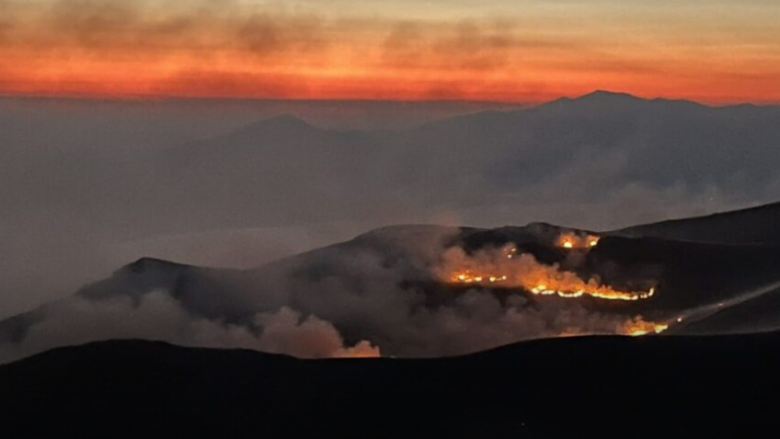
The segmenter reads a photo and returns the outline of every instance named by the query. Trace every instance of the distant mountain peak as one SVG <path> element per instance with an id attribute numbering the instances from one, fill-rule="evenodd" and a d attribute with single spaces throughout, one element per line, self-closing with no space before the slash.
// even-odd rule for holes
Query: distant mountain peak
<path id="1" fill-rule="evenodd" d="M 564 97 L 540 106 L 540 108 L 550 107 L 554 108 L 558 107 L 585 106 L 611 107 L 644 104 L 652 101 L 626 93 L 602 90 L 598 90 L 574 98 Z"/>
<path id="2" fill-rule="evenodd" d="M 645 108 L 650 105 L 672 105 L 677 108 L 684 107 L 689 107 L 706 108 L 707 106 L 691 100 L 659 98 L 651 99 L 640 97 L 624 92 L 616 92 L 604 90 L 597 90 L 590 93 L 574 98 L 565 97 L 541 106 L 541 108 L 550 107 L 554 108 L 561 107 L 579 107 L 598 110 L 619 109 L 617 110 Z"/>
<path id="3" fill-rule="evenodd" d="M 603 89 L 597 89 L 589 93 L 584 95 L 581 97 L 596 96 L 602 96 L 623 97 L 627 97 L 635 99 L 643 99 L 627 92 L 621 92 Z"/>
<path id="4" fill-rule="evenodd" d="M 573 100 L 578 102 L 591 103 L 597 105 L 615 105 L 660 104 L 666 104 L 680 106 L 707 108 L 708 106 L 698 102 L 685 99 L 655 98 L 652 99 L 640 97 L 624 92 L 616 92 L 601 90 L 597 90 Z"/>
<path id="5" fill-rule="evenodd" d="M 187 265 L 150 257 L 143 257 L 123 267 L 124 269 L 134 273 L 143 273 L 151 271 L 167 271 L 184 269 L 190 267 Z"/>
<path id="6" fill-rule="evenodd" d="M 575 101 L 599 102 L 603 103 L 612 102 L 633 102 L 646 101 L 648 100 L 623 92 L 615 92 L 603 90 L 597 90 L 575 99 Z"/>

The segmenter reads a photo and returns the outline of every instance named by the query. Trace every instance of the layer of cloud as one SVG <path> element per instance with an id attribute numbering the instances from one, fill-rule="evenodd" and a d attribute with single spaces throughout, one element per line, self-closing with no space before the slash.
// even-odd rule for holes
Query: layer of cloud
<path id="1" fill-rule="evenodd" d="M 31 2 L 5 0 L 0 29 L 0 92 L 15 94 L 114 96 L 189 96 L 396 99 L 456 99 L 536 102 L 562 95 L 580 94 L 596 88 L 622 89 L 645 95 L 686 96 L 717 102 L 739 100 L 778 101 L 780 92 L 772 80 L 778 69 L 775 31 L 755 15 L 743 16 L 738 30 L 725 39 L 704 22 L 691 27 L 651 28 L 640 20 L 619 27 L 585 7 L 578 15 L 588 17 L 586 23 L 575 23 L 570 16 L 559 17 L 538 5 L 526 5 L 525 14 L 498 13 L 455 17 L 445 14 L 419 15 L 365 12 L 354 15 L 347 6 L 336 10 L 311 3 L 215 1 L 202 0 L 174 3 L 116 0 L 60 0 Z M 736 58 L 725 60 L 719 55 L 729 47 Z M 752 30 L 760 23 L 760 33 Z"/>

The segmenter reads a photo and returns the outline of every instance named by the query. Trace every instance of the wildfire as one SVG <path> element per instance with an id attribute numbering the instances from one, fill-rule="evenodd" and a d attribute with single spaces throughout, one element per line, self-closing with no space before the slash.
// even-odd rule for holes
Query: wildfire
<path id="1" fill-rule="evenodd" d="M 548 265 L 538 262 L 532 254 L 518 252 L 514 246 L 510 245 L 500 249 L 496 248 L 484 249 L 471 254 L 458 247 L 449 248 L 443 255 L 442 263 L 433 272 L 445 282 L 491 287 L 521 288 L 531 294 L 539 296 L 553 296 L 565 299 L 575 299 L 589 297 L 602 300 L 619 301 L 637 301 L 653 298 L 657 292 L 655 288 L 637 291 L 623 291 L 604 284 L 596 276 L 586 280 L 574 272 L 563 270 L 558 264 Z M 606 333 L 638 337 L 663 333 L 675 322 L 680 323 L 684 319 L 678 316 L 675 320 L 656 322 L 644 320 L 642 316 L 620 318 L 608 329 Z M 562 236 L 560 243 L 564 248 L 579 248 L 583 245 L 594 246 L 598 245 L 598 237 L 592 236 L 574 238 Z M 560 335 L 586 335 L 603 332 L 586 328 L 571 327 Z"/>
<path id="2" fill-rule="evenodd" d="M 466 256 L 461 250 L 444 257 L 454 259 L 446 263 L 441 272 L 451 283 L 474 284 L 485 286 L 500 285 L 510 288 L 522 288 L 537 296 L 555 296 L 568 299 L 580 298 L 586 296 L 604 300 L 633 301 L 648 299 L 654 296 L 656 291 L 653 287 L 646 291 L 621 291 L 601 283 L 595 278 L 584 280 L 575 273 L 562 270 L 556 265 L 549 266 L 540 263 L 530 254 L 517 254 L 515 248 L 507 247 L 498 254 L 491 252 L 482 252 L 472 257 Z"/>
<path id="3" fill-rule="evenodd" d="M 640 316 L 636 316 L 627 320 L 616 328 L 615 334 L 635 337 L 639 337 L 647 335 L 656 335 L 661 334 L 667 330 L 670 326 L 669 324 L 646 321 Z M 584 336 L 588 335 L 601 334 L 598 330 L 594 333 L 582 328 L 569 328 L 560 334 L 561 337 Z M 611 334 L 614 332 L 605 332 Z"/>
<path id="4" fill-rule="evenodd" d="M 595 247 L 598 245 L 600 238 L 595 235 L 582 235 L 574 233 L 562 233 L 559 237 L 557 243 L 558 246 L 566 249 L 587 249 Z"/>
<path id="5" fill-rule="evenodd" d="M 669 328 L 669 325 L 664 323 L 657 323 L 644 321 L 641 317 L 636 319 L 635 319 L 628 322 L 623 329 L 624 333 L 631 336 L 642 336 L 650 334 L 661 334 Z"/>
<path id="6" fill-rule="evenodd" d="M 458 274 L 454 277 L 457 282 L 470 284 L 471 283 L 498 283 L 506 281 L 509 278 L 505 275 L 499 276 L 489 276 L 477 275 L 475 276 L 468 272 L 464 273 Z"/>
<path id="7" fill-rule="evenodd" d="M 368 341 L 363 340 L 352 347 L 346 347 L 339 350 L 333 354 L 333 358 L 377 358 L 381 357 L 381 352 L 379 347 L 373 345 Z"/>

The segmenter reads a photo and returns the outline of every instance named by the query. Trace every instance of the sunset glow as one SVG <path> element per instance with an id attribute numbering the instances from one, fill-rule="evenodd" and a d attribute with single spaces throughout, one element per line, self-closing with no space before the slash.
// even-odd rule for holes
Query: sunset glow
<path id="1" fill-rule="evenodd" d="M 114 0 L 0 0 L 0 94 L 105 97 L 204 97 L 405 100 L 454 100 L 532 102 L 584 94 L 596 89 L 623 91 L 646 97 L 688 98 L 712 103 L 780 101 L 780 28 L 780 6 L 772 2 L 743 3 L 721 0 L 701 4 L 688 0 L 661 7 L 651 1 L 637 0 L 619 5 L 599 0 L 580 2 L 498 1 L 491 8 L 475 9 L 455 0 L 428 1 L 436 8 L 403 1 L 392 8 L 377 1 L 336 0 L 325 5 L 312 1 L 274 2 L 243 1 L 219 2 L 204 0 L 177 2 Z"/>

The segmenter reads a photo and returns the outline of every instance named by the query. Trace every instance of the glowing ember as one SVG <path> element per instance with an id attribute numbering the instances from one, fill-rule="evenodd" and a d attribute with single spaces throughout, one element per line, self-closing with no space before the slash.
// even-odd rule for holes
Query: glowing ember
<path id="1" fill-rule="evenodd" d="M 655 288 L 644 291 L 621 291 L 600 283 L 595 277 L 584 281 L 576 273 L 561 270 L 558 265 L 549 266 L 540 263 L 530 254 L 516 254 L 516 249 L 508 247 L 500 251 L 484 251 L 470 257 L 459 249 L 451 249 L 445 255 L 444 265 L 438 270 L 440 276 L 449 282 L 487 286 L 496 284 L 510 288 L 521 288 L 535 295 L 542 296 L 554 296 L 570 299 L 587 296 L 599 299 L 625 301 L 636 301 L 652 298 L 655 294 Z"/>
<path id="2" fill-rule="evenodd" d="M 469 284 L 474 283 L 499 283 L 504 282 L 508 279 L 506 275 L 499 276 L 497 275 L 492 276 L 486 275 L 473 275 L 468 272 L 456 274 L 455 279 L 456 282 Z"/>
<path id="3" fill-rule="evenodd" d="M 589 249 L 597 246 L 600 238 L 594 235 L 582 235 L 574 233 L 562 233 L 557 240 L 557 246 L 567 249 Z"/>
<path id="4" fill-rule="evenodd" d="M 647 322 L 640 317 L 627 323 L 626 327 L 624 329 L 624 333 L 631 336 L 642 336 L 650 334 L 661 334 L 669 328 L 668 324 L 661 323 Z"/>
<path id="5" fill-rule="evenodd" d="M 371 344 L 370 342 L 364 340 L 351 347 L 342 348 L 333 355 L 334 358 L 377 358 L 381 357 L 380 348 Z"/>
<path id="6" fill-rule="evenodd" d="M 614 332 L 602 332 L 598 331 L 594 332 L 589 331 L 583 328 L 568 328 L 558 335 L 562 337 L 581 336 L 599 334 L 615 334 L 636 337 L 661 334 L 667 330 L 670 326 L 669 324 L 655 322 L 645 321 L 642 316 L 636 316 L 627 320 L 616 328 Z"/>

